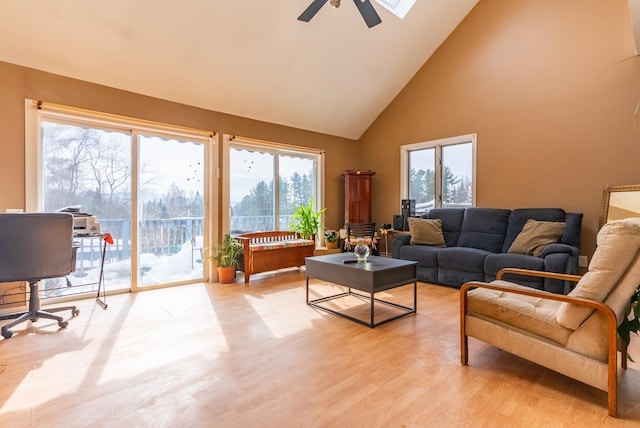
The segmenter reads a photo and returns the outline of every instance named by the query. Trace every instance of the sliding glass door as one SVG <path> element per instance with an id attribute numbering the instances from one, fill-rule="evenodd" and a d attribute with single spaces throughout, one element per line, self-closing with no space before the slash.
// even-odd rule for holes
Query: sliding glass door
<path id="1" fill-rule="evenodd" d="M 46 212 L 65 210 L 96 216 L 102 235 L 78 236 L 77 269 L 68 279 L 69 291 L 56 285 L 56 293 L 64 295 L 96 291 L 102 258 L 102 249 L 106 248 L 104 263 L 105 285 L 107 292 L 143 287 L 199 281 L 205 280 L 205 249 L 209 246 L 206 221 L 206 174 L 207 144 L 212 142 L 211 138 L 180 136 L 162 130 L 140 129 L 72 118 L 40 114 L 40 134 L 38 180 L 39 210 Z M 104 233 L 110 233 L 114 244 L 105 245 Z"/>
<path id="2" fill-rule="evenodd" d="M 170 139 L 141 135 L 139 139 L 140 145 L 140 171 L 139 194 L 140 218 L 138 235 L 139 285 L 144 286 L 203 278 L 204 220 L 204 144 L 184 140 Z"/>
<path id="3" fill-rule="evenodd" d="M 41 124 L 41 146 L 42 169 L 41 192 L 43 212 L 50 212 L 67 209 L 94 216 L 99 220 L 101 230 L 110 232 L 114 239 L 114 244 L 108 248 L 108 256 L 105 268 L 108 290 L 128 290 L 131 286 L 131 260 L 130 245 L 132 237 L 131 232 L 132 201 L 131 184 L 132 177 L 131 142 L 132 136 L 130 132 L 83 126 L 77 124 L 43 120 Z M 104 241 L 100 236 L 77 239 L 78 250 L 75 272 L 68 278 L 70 286 L 68 290 L 58 288 L 52 280 L 44 283 L 45 290 L 52 284 L 57 293 L 68 294 L 94 290 L 100 274 L 101 252 Z"/>

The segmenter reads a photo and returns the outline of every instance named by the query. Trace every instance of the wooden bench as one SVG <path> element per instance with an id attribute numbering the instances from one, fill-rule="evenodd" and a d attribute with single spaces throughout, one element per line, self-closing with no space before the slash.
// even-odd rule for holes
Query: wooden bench
<path id="1" fill-rule="evenodd" d="M 249 283 L 250 275 L 265 272 L 286 268 L 297 267 L 305 265 L 305 258 L 313 256 L 315 245 L 315 237 L 311 240 L 299 238 L 295 232 L 285 231 L 269 231 L 242 234 L 235 237 L 243 244 L 243 253 L 238 267 L 244 274 L 244 283 Z"/>

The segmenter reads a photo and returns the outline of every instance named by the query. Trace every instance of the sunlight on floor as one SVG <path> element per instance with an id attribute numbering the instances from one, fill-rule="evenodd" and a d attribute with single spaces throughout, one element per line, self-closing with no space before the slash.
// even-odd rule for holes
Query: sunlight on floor
<path id="1" fill-rule="evenodd" d="M 16 387 L 14 392 L 1 409 L 5 412 L 19 411 L 38 406 L 62 395 L 70 395 L 79 391 L 84 376 L 78 374 L 79 371 L 87 372 L 89 367 L 80 368 L 66 364 L 66 355 L 57 355 L 45 361 L 40 367 L 33 366 L 20 384 Z M 40 378 L 46 378 L 47 382 L 56 386 L 51 388 L 42 388 L 40 382 Z"/>
<path id="2" fill-rule="evenodd" d="M 321 319 L 323 316 L 315 311 L 311 311 L 307 304 L 299 305 L 294 308 L 289 308 L 288 311 L 283 311 L 279 305 L 273 303 L 280 301 L 280 298 L 274 299 L 262 299 L 252 295 L 245 295 L 246 300 L 260 317 L 264 324 L 272 333 L 274 338 L 280 339 L 307 330 L 314 328 L 313 320 Z M 295 288 L 272 293 L 283 297 L 282 301 L 297 301 L 304 302 L 304 291 L 300 288 Z M 293 314 L 296 320 L 295 324 L 290 321 Z M 304 319 L 304 323 L 299 321 Z"/>

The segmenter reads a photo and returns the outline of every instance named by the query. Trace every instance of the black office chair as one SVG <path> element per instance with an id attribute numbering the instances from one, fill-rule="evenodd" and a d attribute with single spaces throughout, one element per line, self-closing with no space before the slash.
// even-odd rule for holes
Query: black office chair
<path id="1" fill-rule="evenodd" d="M 10 328 L 28 320 L 34 322 L 41 318 L 56 320 L 59 327 L 66 328 L 68 324 L 63 318 L 52 313 L 70 309 L 72 316 L 78 316 L 79 310 L 74 306 L 68 306 L 41 310 L 38 284 L 41 279 L 64 277 L 75 269 L 75 249 L 73 245 L 73 218 L 71 214 L 61 213 L 25 213 L 23 214 L 0 214 L 0 282 L 8 282 L 25 281 L 29 283 L 30 292 L 28 311 L 9 315 L 0 316 L 0 320 L 16 319 L 1 327 L 1 334 L 6 340 L 14 335 Z"/>
<path id="2" fill-rule="evenodd" d="M 349 223 L 346 225 L 347 233 L 347 237 L 345 240 L 345 251 L 351 251 L 358 243 L 358 241 L 363 240 L 365 244 L 370 246 L 372 254 L 377 254 L 377 242 L 375 237 L 376 225 L 375 223 Z"/>

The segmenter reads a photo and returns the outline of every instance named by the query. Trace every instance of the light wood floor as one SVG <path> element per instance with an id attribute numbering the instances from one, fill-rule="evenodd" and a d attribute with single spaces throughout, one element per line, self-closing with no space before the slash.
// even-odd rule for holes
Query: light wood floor
<path id="1" fill-rule="evenodd" d="M 345 319 L 310 308 L 305 303 L 304 270 L 252 276 L 251 285 L 245 288 L 241 276 L 234 285 L 201 284 L 108 297 L 109 308 L 105 311 L 91 299 L 79 301 L 80 316 L 71 320 L 67 329 L 58 331 L 57 325 L 46 320 L 17 327 L 13 339 L 0 341 L 0 427 L 437 427 L 607 427 L 640 426 L 640 372 L 636 363 L 620 374 L 619 419 L 607 417 L 606 394 L 470 338 L 470 366 L 462 366 L 459 361 L 458 290 L 419 283 L 418 313 L 371 329 Z M 408 305 L 411 301 L 411 286 L 390 291 L 383 296 Z M 330 291 L 332 287 L 314 281 L 313 296 Z M 630 352 L 640 361 L 640 341 L 636 337 Z"/>

